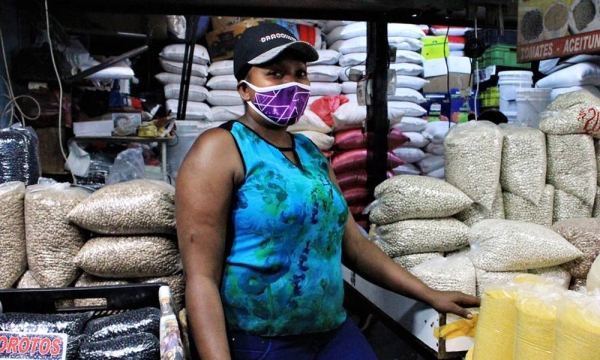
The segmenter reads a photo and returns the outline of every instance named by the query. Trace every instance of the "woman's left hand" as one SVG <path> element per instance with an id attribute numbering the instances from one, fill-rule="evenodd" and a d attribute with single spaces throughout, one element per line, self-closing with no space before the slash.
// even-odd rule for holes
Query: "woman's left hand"
<path id="1" fill-rule="evenodd" d="M 472 314 L 464 307 L 479 307 L 480 303 L 480 299 L 474 296 L 469 295 L 456 291 L 441 291 L 433 290 L 429 303 L 434 309 L 441 313 L 452 313 L 468 319 L 472 318 Z"/>

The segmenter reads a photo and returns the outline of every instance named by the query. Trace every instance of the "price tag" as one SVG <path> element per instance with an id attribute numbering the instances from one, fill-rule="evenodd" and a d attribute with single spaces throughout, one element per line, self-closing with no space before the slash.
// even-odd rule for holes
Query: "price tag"
<path id="1" fill-rule="evenodd" d="M 65 360 L 67 348 L 67 335 L 58 333 L 46 334 L 34 333 L 2 332 L 0 331 L 0 359 L 41 360 L 39 359 L 50 360 Z"/>

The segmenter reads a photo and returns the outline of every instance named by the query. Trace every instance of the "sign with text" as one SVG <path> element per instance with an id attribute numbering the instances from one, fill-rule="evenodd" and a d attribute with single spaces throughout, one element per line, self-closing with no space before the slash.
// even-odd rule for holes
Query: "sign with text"
<path id="1" fill-rule="evenodd" d="M 44 334 L 32 333 L 0 332 L 0 359 L 38 360 L 65 360 L 67 347 L 67 334 Z"/>
<path id="2" fill-rule="evenodd" d="M 596 52 L 600 51 L 600 1 L 596 0 L 519 0 L 518 17 L 517 60 L 523 62 L 569 56 L 579 54 Z"/>

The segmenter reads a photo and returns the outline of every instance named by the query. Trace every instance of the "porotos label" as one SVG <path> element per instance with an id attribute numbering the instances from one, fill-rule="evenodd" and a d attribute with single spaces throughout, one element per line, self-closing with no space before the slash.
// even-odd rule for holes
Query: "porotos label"
<path id="1" fill-rule="evenodd" d="M 0 332 L 0 359 L 8 359 L 35 360 L 39 359 L 56 360 L 66 360 L 67 338 L 67 334 L 44 334 L 30 333 Z"/>

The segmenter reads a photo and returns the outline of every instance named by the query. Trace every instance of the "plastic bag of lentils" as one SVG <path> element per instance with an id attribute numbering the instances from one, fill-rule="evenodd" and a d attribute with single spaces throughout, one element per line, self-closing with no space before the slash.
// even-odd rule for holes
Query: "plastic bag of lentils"
<path id="1" fill-rule="evenodd" d="M 82 228 L 101 234 L 114 235 L 145 234 L 170 234 L 175 233 L 175 209 L 174 202 L 175 190 L 173 186 L 161 181 L 142 179 L 137 179 L 106 186 L 94 192 L 91 196 L 76 207 L 68 215 L 68 219 Z"/>
<path id="2" fill-rule="evenodd" d="M 73 261 L 86 240 L 86 235 L 84 231 L 68 221 L 66 216 L 76 205 L 89 196 L 89 192 L 81 188 L 70 187 L 69 183 L 57 183 L 49 185 L 32 185 L 27 188 L 24 205 L 27 257 L 29 268 L 33 276 L 42 287 L 63 287 L 67 286 L 78 277 L 81 272 Z"/>
<path id="3" fill-rule="evenodd" d="M 168 276 L 182 270 L 182 265 L 177 242 L 170 238 L 162 236 L 148 236 L 102 237 L 95 237 L 86 242 L 74 259 L 73 262 L 87 273 L 95 276 L 107 278 L 134 278 Z"/>
<path id="4" fill-rule="evenodd" d="M 3 259 L 0 263 L 0 289 L 5 288 L 10 288 L 27 269 L 27 261 L 25 235 L 24 206 L 25 186 L 24 182 L 7 182 L 0 185 L 0 224 L 0 249 L 2 249 Z"/>

